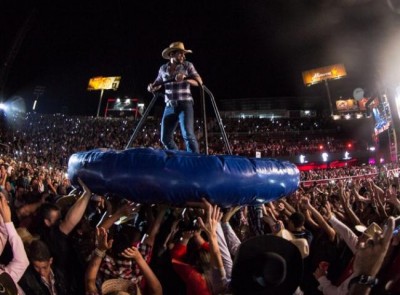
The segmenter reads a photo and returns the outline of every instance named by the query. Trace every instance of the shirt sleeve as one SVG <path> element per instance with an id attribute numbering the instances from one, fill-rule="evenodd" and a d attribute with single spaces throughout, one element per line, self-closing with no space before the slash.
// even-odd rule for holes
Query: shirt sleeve
<path id="1" fill-rule="evenodd" d="M 217 229 L 216 234 L 217 232 L 218 245 L 220 249 L 221 256 L 226 275 L 230 279 L 231 275 L 233 264 L 232 258 L 228 246 L 222 227 L 220 223 L 218 223 Z"/>
<path id="2" fill-rule="evenodd" d="M 330 280 L 328 280 L 326 276 L 323 276 L 318 279 L 319 285 L 318 289 L 325 295 L 340 295 L 339 291 L 338 293 L 338 288 L 332 284 Z"/>
<path id="3" fill-rule="evenodd" d="M 3 220 L 2 216 L 0 214 L 0 253 L 2 253 L 6 244 L 8 237 L 8 233 L 4 223 Z"/>
<path id="4" fill-rule="evenodd" d="M 224 223 L 223 222 L 222 227 L 227 244 L 231 255 L 235 256 L 241 243 L 240 239 L 238 238 L 236 234 L 232 228 L 229 223 Z"/>
<path id="5" fill-rule="evenodd" d="M 358 240 L 358 238 L 350 228 L 336 218 L 333 215 L 329 221 L 333 227 L 339 234 L 344 240 L 347 245 L 354 254 L 356 251 L 356 247 Z"/>
<path id="6" fill-rule="evenodd" d="M 5 271 L 11 276 L 13 280 L 17 283 L 20 279 L 29 265 L 29 261 L 25 251 L 23 243 L 21 239 L 16 231 L 13 222 L 5 223 L 8 234 L 8 238 L 12 248 L 13 254 L 13 258 L 9 264 L 5 267 Z"/>
<path id="7" fill-rule="evenodd" d="M 165 71 L 164 66 L 161 66 L 158 72 L 158 74 L 154 82 L 153 83 L 153 84 L 157 84 L 163 82 L 163 74 Z"/>
<path id="8" fill-rule="evenodd" d="M 348 294 L 348 287 L 350 280 L 354 277 L 354 273 L 353 275 L 346 279 L 343 283 L 338 286 L 333 285 L 327 278 L 326 276 L 323 276 L 318 279 L 319 285 L 318 289 L 323 292 L 324 295 L 344 295 Z"/>
<path id="9" fill-rule="evenodd" d="M 200 76 L 192 63 L 188 62 L 188 65 L 187 70 L 188 76 L 193 77 L 200 77 Z"/>

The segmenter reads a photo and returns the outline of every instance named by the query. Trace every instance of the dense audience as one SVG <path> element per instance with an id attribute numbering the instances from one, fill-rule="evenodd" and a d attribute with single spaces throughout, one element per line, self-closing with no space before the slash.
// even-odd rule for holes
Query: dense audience
<path id="1" fill-rule="evenodd" d="M 29 113 L 23 116 L 9 118 L 4 123 L 9 127 L 1 129 L 0 140 L 0 147 L 4 153 L 10 154 L 18 160 L 41 165 L 56 167 L 66 167 L 69 155 L 79 151 L 102 147 L 120 150 L 124 149 L 138 122 L 134 119 L 116 118 L 72 117 L 61 114 L 45 115 Z M 309 118 L 295 120 L 290 123 L 287 119 L 250 119 L 224 119 L 237 128 L 226 125 L 227 133 L 233 154 L 244 156 L 255 156 L 256 151 L 260 152 L 263 157 L 275 157 L 314 153 L 322 151 L 337 152 L 346 150 L 346 146 L 350 141 L 353 149 L 357 149 L 357 143 L 347 138 L 342 137 L 340 132 L 330 133 L 329 137 L 322 133 L 314 134 L 310 125 L 321 131 L 324 126 L 328 126 L 322 118 L 320 124 Z M 133 146 L 138 146 L 160 148 L 160 121 L 150 117 L 145 123 L 142 130 L 134 141 Z M 209 133 L 209 154 L 226 154 L 221 134 L 217 132 L 216 122 L 210 120 L 208 129 L 215 131 Z M 289 133 L 284 139 L 278 130 L 283 123 L 286 131 L 310 131 L 301 137 Z M 195 123 L 195 129 L 201 143 L 203 124 L 198 119 Z M 184 144 L 178 129 L 175 137 L 177 144 L 183 148 Z M 266 129 L 269 125 L 276 126 L 268 135 L 259 131 Z M 242 130 L 247 130 L 244 135 Z"/>
<path id="2" fill-rule="evenodd" d="M 137 122 L 125 119 L 112 119 L 29 114 L 27 118 L 1 129 L 1 139 L 5 152 L 0 158 L 0 228 L 1 262 L 0 283 L 15 282 L 10 288 L 22 294 L 285 294 L 400 294 L 400 243 L 398 218 L 400 212 L 399 167 L 396 163 L 375 166 L 369 165 L 313 171 L 301 171 L 301 186 L 293 195 L 255 207 L 220 208 L 211 204 L 204 198 L 202 202 L 188 204 L 186 208 L 177 208 L 164 204 L 136 204 L 112 195 L 96 196 L 83 181 L 79 179 L 79 186 L 72 187 L 65 172 L 69 155 L 78 151 L 101 147 L 123 149 Z M 134 145 L 159 148 L 159 121 L 149 120 Z M 236 154 L 254 153 L 263 144 L 268 146 L 268 142 L 244 142 L 238 139 L 233 145 Z M 258 120 L 252 120 L 247 127 L 236 127 L 256 133 Z M 231 140 L 243 131 L 229 126 L 228 131 Z M 214 151 L 222 152 L 222 148 L 215 146 Z M 278 143 L 285 146 L 291 139 Z M 196 126 L 200 136 L 202 126 Z M 340 139 L 330 138 L 331 143 Z"/>

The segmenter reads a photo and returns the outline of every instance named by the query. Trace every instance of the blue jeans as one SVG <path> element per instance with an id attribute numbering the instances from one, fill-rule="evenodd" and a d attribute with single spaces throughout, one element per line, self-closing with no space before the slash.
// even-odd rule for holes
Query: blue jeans
<path id="1" fill-rule="evenodd" d="M 199 153 L 199 146 L 196 137 L 194 133 L 194 120 L 193 101 L 177 101 L 172 103 L 167 103 L 164 110 L 161 127 L 161 141 L 166 149 L 175 150 L 179 150 L 174 140 L 174 133 L 179 122 L 183 139 L 184 139 L 187 151 Z"/>

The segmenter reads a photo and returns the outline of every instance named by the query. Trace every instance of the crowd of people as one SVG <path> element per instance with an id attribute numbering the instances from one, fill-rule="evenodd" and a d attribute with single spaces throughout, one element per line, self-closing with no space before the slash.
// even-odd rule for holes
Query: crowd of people
<path id="1" fill-rule="evenodd" d="M 54 114 L 48 115 L 29 113 L 21 117 L 8 118 L 9 128 L 1 130 L 0 150 L 5 154 L 11 155 L 19 160 L 46 166 L 59 167 L 66 167 L 69 155 L 79 151 L 102 147 L 119 150 L 124 149 L 138 122 L 133 119 L 66 116 L 62 114 Z M 339 132 L 329 135 L 314 134 L 311 129 L 301 137 L 289 133 L 284 139 L 278 131 L 275 135 L 273 131 L 267 135 L 259 133 L 257 129 L 264 129 L 263 125 L 271 125 L 271 119 L 247 119 L 226 120 L 231 124 L 238 127 L 226 128 L 233 155 L 248 156 L 254 157 L 256 152 L 260 152 L 262 157 L 275 157 L 308 154 L 324 151 L 331 153 L 336 152 L 342 152 L 349 149 L 348 145 L 350 142 L 352 150 L 362 149 L 363 147 L 350 138 L 343 138 Z M 133 144 L 135 146 L 162 148 L 160 140 L 160 119 L 148 118 Z M 210 120 L 209 128 L 214 131 L 209 133 L 209 154 L 227 154 L 220 132 L 215 127 L 216 123 Z M 304 125 L 308 128 L 310 124 L 319 126 L 316 121 L 309 118 L 301 119 L 296 119 L 289 125 L 286 118 L 281 120 L 294 131 Z M 201 149 L 204 154 L 203 135 L 203 122 L 196 119 L 194 129 L 199 140 Z M 180 149 L 184 149 L 184 143 L 178 129 L 174 134 L 175 140 Z M 246 134 L 234 131 L 242 125 L 252 126 Z M 274 125 L 279 124 L 279 120 L 275 118 Z"/>
<path id="2" fill-rule="evenodd" d="M 29 114 L 21 120 L 1 129 L 1 140 L 4 153 L 0 158 L 0 226 L 1 264 L 0 285 L 7 286 L 20 294 L 119 294 L 202 294 L 400 294 L 400 270 L 399 225 L 400 199 L 398 165 L 394 163 L 377 166 L 368 165 L 324 170 L 301 172 L 301 184 L 295 194 L 257 206 L 220 208 L 203 199 L 200 203 L 190 203 L 183 209 L 164 204 L 138 204 L 114 195 L 95 195 L 81 179 L 78 186 L 72 186 L 66 174 L 67 159 L 74 152 L 102 147 L 123 149 L 136 124 L 133 120 Z M 159 121 L 149 120 L 134 145 L 159 148 Z M 202 127 L 199 121 L 194 128 L 200 137 Z M 236 142 L 237 146 L 247 146 L 246 142 Z M 245 153 L 236 148 L 237 154 Z"/>

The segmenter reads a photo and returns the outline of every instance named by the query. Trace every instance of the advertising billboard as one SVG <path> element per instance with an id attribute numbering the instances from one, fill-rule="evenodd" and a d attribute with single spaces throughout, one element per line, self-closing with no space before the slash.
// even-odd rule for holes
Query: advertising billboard
<path id="1" fill-rule="evenodd" d="M 304 85 L 308 86 L 319 83 L 323 81 L 328 80 L 338 79 L 346 76 L 347 75 L 346 70 L 343 64 L 334 64 L 336 65 L 332 65 L 328 66 L 305 71 L 302 73 Z"/>
<path id="2" fill-rule="evenodd" d="M 120 76 L 110 77 L 104 77 L 100 76 L 98 77 L 90 78 L 87 90 L 91 91 L 92 90 L 110 90 L 108 89 L 116 90 L 118 89 L 121 78 Z"/>

